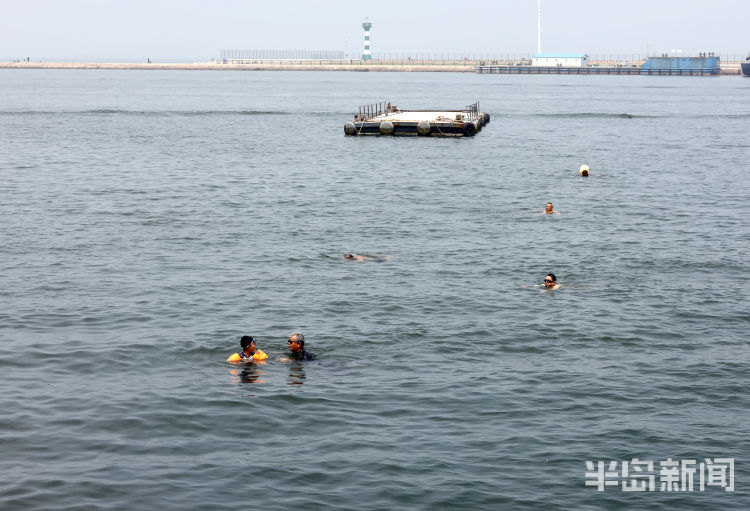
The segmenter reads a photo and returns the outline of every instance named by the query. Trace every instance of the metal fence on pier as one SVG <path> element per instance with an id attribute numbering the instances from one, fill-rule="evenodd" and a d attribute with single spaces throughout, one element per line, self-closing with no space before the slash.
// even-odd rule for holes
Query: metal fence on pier
<path id="1" fill-rule="evenodd" d="M 368 119 L 382 115 L 391 112 L 431 112 L 435 111 L 440 112 L 458 112 L 463 113 L 468 121 L 476 120 L 479 116 L 479 102 L 467 106 L 463 109 L 459 110 L 443 109 L 438 108 L 426 110 L 413 110 L 411 109 L 405 110 L 392 107 L 391 103 L 385 101 L 367 105 L 360 105 L 358 119 Z"/>
<path id="2" fill-rule="evenodd" d="M 253 63 L 259 61 L 298 60 L 341 60 L 345 59 L 345 54 L 343 51 L 321 50 L 245 50 L 223 49 L 221 52 L 221 60 L 234 63 Z"/>
<path id="3" fill-rule="evenodd" d="M 464 110 L 464 112 L 469 120 L 471 121 L 475 120 L 478 116 L 479 112 L 479 103 L 477 102 L 475 103 L 467 106 Z"/>
<path id="4" fill-rule="evenodd" d="M 357 51 L 324 50 L 287 50 L 255 49 L 222 49 L 221 60 L 233 64 L 261 63 L 265 61 L 309 61 L 313 60 L 324 61 L 334 64 L 350 64 L 365 63 L 370 66 L 383 65 L 398 65 L 402 66 L 419 65 L 528 65 L 534 56 L 530 53 L 478 52 L 463 53 L 447 52 L 428 52 L 396 53 L 382 52 L 374 54 L 372 60 L 360 61 L 361 55 Z M 639 53 L 592 53 L 588 55 L 591 63 L 597 62 L 613 67 L 645 62 L 653 54 Z M 746 55 L 724 51 L 714 53 L 721 56 L 721 62 L 738 63 L 744 60 Z"/>
<path id="5" fill-rule="evenodd" d="M 359 118 L 367 118 L 367 119 L 381 115 L 387 110 L 385 109 L 390 109 L 390 102 L 380 102 L 375 104 L 363 105 L 359 105 Z"/>
<path id="6" fill-rule="evenodd" d="M 551 74 L 600 75 L 604 74 L 611 75 L 646 75 L 669 76 L 712 76 L 720 74 L 718 68 L 672 69 L 648 69 L 640 67 L 561 67 L 536 66 L 475 66 L 475 72 L 482 74 Z"/>

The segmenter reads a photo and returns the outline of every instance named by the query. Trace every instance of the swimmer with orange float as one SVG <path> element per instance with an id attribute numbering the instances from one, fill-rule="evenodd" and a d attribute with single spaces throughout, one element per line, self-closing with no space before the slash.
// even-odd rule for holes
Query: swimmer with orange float
<path id="1" fill-rule="evenodd" d="M 241 339 L 240 346 L 241 344 L 242 351 L 235 353 L 229 357 L 226 361 L 236 363 L 240 362 L 263 361 L 269 357 L 261 350 L 256 348 L 256 341 L 250 336 L 244 335 Z"/>
<path id="2" fill-rule="evenodd" d="M 579 175 L 582 177 L 589 177 L 590 173 L 590 168 L 589 166 L 584 164 L 580 166 L 579 171 Z M 594 177 L 601 177 L 601 175 L 599 174 L 593 174 Z"/>

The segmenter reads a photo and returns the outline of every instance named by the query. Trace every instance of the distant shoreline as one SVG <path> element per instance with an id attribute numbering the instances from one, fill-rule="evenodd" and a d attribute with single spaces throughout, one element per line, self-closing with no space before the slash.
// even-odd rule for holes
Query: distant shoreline
<path id="1" fill-rule="evenodd" d="M 224 64 L 219 62 L 199 63 L 75 63 L 49 62 L 0 62 L 0 69 L 99 69 L 122 70 L 169 70 L 252 71 L 339 71 L 362 72 L 464 72 L 473 73 L 476 65 L 473 61 L 469 64 L 407 64 L 403 65 L 393 64 L 360 64 L 358 60 L 353 63 L 291 63 L 267 62 L 251 64 Z"/>
<path id="2" fill-rule="evenodd" d="M 0 62 L 0 69 L 74 69 L 143 70 L 195 70 L 218 71 L 314 71 L 369 72 L 437 72 L 474 73 L 478 62 L 445 61 L 394 61 L 390 62 L 353 60 L 351 61 L 317 61 L 307 62 L 303 61 L 281 62 L 277 61 L 240 64 L 215 62 L 193 63 L 98 63 L 72 62 Z M 742 75 L 739 63 L 727 62 L 722 64 L 720 75 Z M 592 61 L 593 65 L 612 66 L 616 64 L 606 61 Z M 634 62 L 627 65 L 634 67 L 639 64 Z"/>

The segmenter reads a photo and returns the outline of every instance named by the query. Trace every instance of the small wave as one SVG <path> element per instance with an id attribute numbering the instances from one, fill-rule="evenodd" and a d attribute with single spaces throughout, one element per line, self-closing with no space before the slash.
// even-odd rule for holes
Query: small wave
<path id="1" fill-rule="evenodd" d="M 282 111 L 270 111 L 256 110 L 224 111 L 218 110 L 216 111 L 204 111 L 182 112 L 172 112 L 173 114 L 178 115 L 248 115 L 252 116 L 257 115 L 292 115 L 292 112 Z"/>
<path id="2" fill-rule="evenodd" d="M 283 111 L 263 110 L 135 110 L 113 109 L 90 109 L 86 110 L 4 110 L 0 111 L 0 115 L 121 115 L 144 116 L 217 116 L 246 115 L 252 116 L 275 115 L 292 115 L 292 112 Z"/>
<path id="3" fill-rule="evenodd" d="M 637 118 L 659 118 L 662 116 L 642 115 L 637 115 L 626 113 L 607 113 L 585 112 L 581 112 L 577 113 L 547 113 L 531 114 L 537 117 L 562 118 L 571 118 L 575 119 L 582 118 L 620 118 L 624 119 Z"/>
<path id="4" fill-rule="evenodd" d="M 564 119 L 568 118 L 573 119 L 604 119 L 608 118 L 617 119 L 652 119 L 675 118 L 715 119 L 745 119 L 750 118 L 750 113 L 714 114 L 716 113 L 706 114 L 685 114 L 663 115 L 650 115 L 622 113 L 577 112 L 575 113 L 542 113 L 530 114 L 534 117 L 542 117 L 554 119 Z"/>
<path id="5" fill-rule="evenodd" d="M 737 119 L 745 119 L 750 118 L 750 113 L 744 113 L 740 114 L 736 114 L 714 115 L 707 115 L 697 116 L 695 117 L 708 118 L 714 118 Z"/>

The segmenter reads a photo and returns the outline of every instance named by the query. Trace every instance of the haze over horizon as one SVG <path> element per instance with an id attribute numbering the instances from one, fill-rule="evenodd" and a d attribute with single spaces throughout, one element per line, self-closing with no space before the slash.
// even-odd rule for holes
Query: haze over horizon
<path id="1" fill-rule="evenodd" d="M 271 3 L 236 0 L 205 1 L 201 0 L 133 0 L 128 2 L 115 0 L 30 0 L 6 4 L 0 23 L 0 61 L 28 58 L 32 61 L 167 61 L 207 61 L 219 57 L 222 49 L 264 50 L 345 50 L 353 59 L 361 56 L 363 33 L 361 24 L 367 16 L 373 24 L 371 35 L 373 56 L 436 54 L 531 55 L 537 51 L 537 0 L 478 0 L 468 5 L 445 0 L 380 1 L 370 3 L 333 0 L 320 4 L 295 0 L 281 0 Z M 750 49 L 746 25 L 750 12 L 750 0 L 686 0 L 677 2 L 636 0 L 621 3 L 590 0 L 542 0 L 542 52 L 645 55 L 680 50 L 683 56 L 712 51 L 724 57 L 745 55 Z"/>

